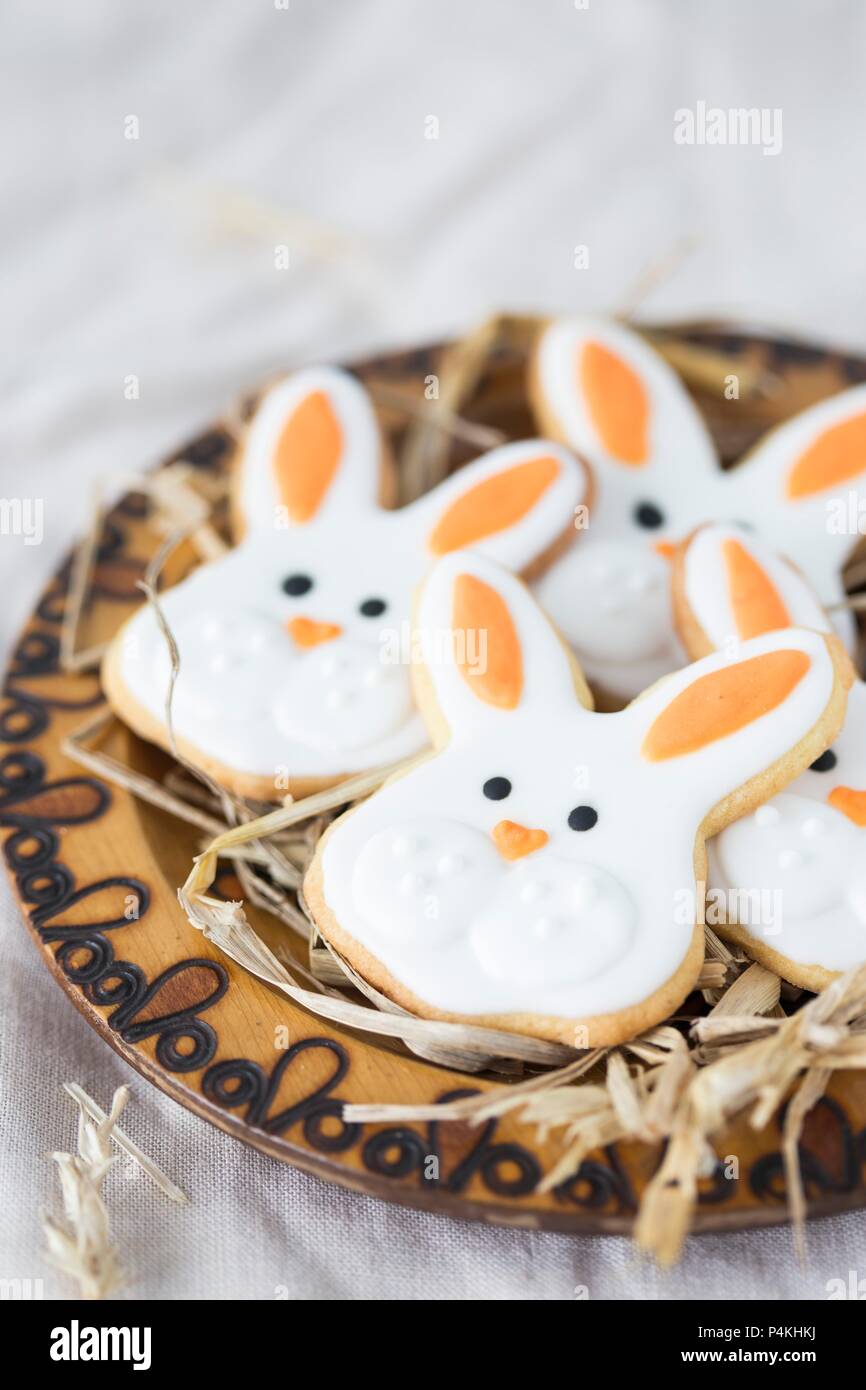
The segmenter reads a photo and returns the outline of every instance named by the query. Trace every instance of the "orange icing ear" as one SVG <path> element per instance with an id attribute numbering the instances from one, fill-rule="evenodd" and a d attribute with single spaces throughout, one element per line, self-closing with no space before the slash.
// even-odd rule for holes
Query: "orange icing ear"
<path id="1" fill-rule="evenodd" d="M 343 433 L 327 394 L 320 389 L 307 395 L 292 413 L 282 429 L 276 448 L 273 462 L 280 498 L 293 522 L 302 523 L 309 521 L 317 512 L 338 469 L 343 448 Z"/>
<path id="2" fill-rule="evenodd" d="M 783 601 L 769 578 L 751 553 L 737 540 L 728 539 L 723 542 L 722 550 L 726 570 L 729 595 L 735 618 L 738 636 L 743 640 L 790 626 L 791 620 Z"/>
<path id="3" fill-rule="evenodd" d="M 579 360 L 579 382 L 594 426 L 606 451 L 623 464 L 642 465 L 648 460 L 648 439 L 649 400 L 642 381 L 632 368 L 600 343 L 590 341 L 582 349 Z"/>
<path id="4" fill-rule="evenodd" d="M 456 664 L 461 674 L 474 694 L 486 703 L 502 709 L 515 709 L 519 703 L 523 684 L 522 654 L 516 630 L 506 604 L 496 590 L 472 575 L 462 574 L 455 578 L 452 625 L 455 637 Z M 474 638 L 470 641 L 468 633 L 474 633 Z"/>
<path id="5" fill-rule="evenodd" d="M 866 827 L 866 791 L 859 791 L 841 786 L 832 790 L 828 797 L 828 802 L 859 827 Z"/>
<path id="6" fill-rule="evenodd" d="M 788 477 L 786 492 L 789 499 L 798 500 L 833 487 L 866 472 L 866 413 L 862 413 L 829 428 L 812 443 L 796 462 Z"/>
<path id="7" fill-rule="evenodd" d="M 497 473 L 476 484 L 450 505 L 434 527 L 429 540 L 429 547 L 433 554 L 441 555 L 467 547 L 520 521 L 531 509 L 559 474 L 561 465 L 551 456 L 541 456 Z"/>
<path id="8" fill-rule="evenodd" d="M 644 738 L 641 753 L 649 761 L 660 761 L 692 753 L 718 740 L 729 736 L 778 706 L 786 699 L 809 669 L 810 659 L 805 652 L 793 650 L 770 652 L 720 669 L 699 678 L 679 694 L 656 719 Z"/>

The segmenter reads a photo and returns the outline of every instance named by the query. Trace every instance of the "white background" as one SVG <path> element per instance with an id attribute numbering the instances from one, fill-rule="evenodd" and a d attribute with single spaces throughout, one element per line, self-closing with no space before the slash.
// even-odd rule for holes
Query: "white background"
<path id="1" fill-rule="evenodd" d="M 269 0 L 80 0 L 76 5 L 5 0 L 2 42 L 4 212 L 0 294 L 8 347 L 0 364 L 0 495 L 44 497 L 46 538 L 38 549 L 1 537 L 3 651 L 86 514 L 88 482 L 149 463 L 271 368 L 458 332 L 492 309 L 617 308 L 644 267 L 694 233 L 699 245 L 687 264 L 642 307 L 653 318 L 720 311 L 866 349 L 863 172 L 866 12 L 856 0 L 727 0 L 724 5 L 664 0 L 504 0 L 291 0 L 286 12 Z M 191 1207 L 179 1212 L 123 1168 L 110 1179 L 111 1209 L 135 1296 L 273 1298 L 279 1285 L 293 1298 L 570 1298 L 581 1283 L 594 1298 L 826 1297 L 826 1280 L 866 1272 L 866 1217 L 850 1216 L 810 1227 L 810 1264 L 799 1273 L 786 1230 L 695 1240 L 678 1271 L 665 1277 L 637 1259 L 626 1242 L 486 1230 L 395 1209 L 326 1186 L 234 1144 L 136 1080 L 126 1127 L 191 1194 Z M 65 1292 L 39 1256 L 38 1206 L 54 1199 L 49 1151 L 73 1142 L 73 1113 L 58 1087 L 75 1078 L 104 1103 L 128 1071 L 75 1014 L 36 959 L 4 886 L 0 903 L 0 1174 L 0 1276 L 45 1277 L 47 1293 Z M 758 149 L 675 146 L 673 111 L 696 104 L 782 108 L 783 149 L 775 158 Z M 289 245 L 290 269 L 275 270 L 274 245 Z M 574 269 L 575 245 L 589 246 L 590 269 Z M 124 399 L 126 375 L 139 376 L 140 400 Z M 124 139 L 126 117 L 138 116 L 140 139 Z M 439 118 L 439 140 L 424 139 L 427 116 Z"/>

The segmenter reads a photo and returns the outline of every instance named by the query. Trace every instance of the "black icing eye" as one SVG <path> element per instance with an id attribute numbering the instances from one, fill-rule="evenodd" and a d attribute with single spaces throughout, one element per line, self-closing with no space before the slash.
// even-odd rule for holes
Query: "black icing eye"
<path id="1" fill-rule="evenodd" d="M 310 591 L 313 586 L 313 580 L 308 576 L 304 574 L 292 574 L 283 581 L 282 587 L 284 592 L 288 595 L 294 597 L 298 597 L 303 595 Z"/>
<path id="2" fill-rule="evenodd" d="M 489 779 L 484 783 L 483 788 L 484 796 L 491 800 L 498 801 L 506 798 L 510 793 L 512 789 L 512 783 L 505 777 L 498 776 Z"/>
<path id="3" fill-rule="evenodd" d="M 387 603 L 383 600 L 379 598 L 370 598 L 363 601 L 359 606 L 359 611 L 363 616 L 372 618 L 380 616 L 386 611 Z"/>
<path id="4" fill-rule="evenodd" d="M 832 770 L 836 765 L 838 760 L 836 755 L 832 749 L 828 749 L 817 759 L 811 765 L 811 770 L 818 772 L 827 772 Z"/>
<path id="5" fill-rule="evenodd" d="M 568 824 L 571 829 L 577 831 L 587 831 L 594 827 L 598 819 L 598 813 L 593 807 L 586 805 L 581 805 L 572 809 L 568 817 Z"/>
<path id="6" fill-rule="evenodd" d="M 656 529 L 664 524 L 665 518 L 664 514 L 658 506 L 650 502 L 641 502 L 634 508 L 634 519 L 639 526 L 649 529 Z"/>

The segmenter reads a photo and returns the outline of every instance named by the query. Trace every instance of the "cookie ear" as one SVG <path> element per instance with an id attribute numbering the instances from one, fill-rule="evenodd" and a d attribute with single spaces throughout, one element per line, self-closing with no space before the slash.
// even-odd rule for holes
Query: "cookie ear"
<path id="1" fill-rule="evenodd" d="M 804 571 L 825 602 L 834 597 L 838 587 L 838 573 L 859 538 L 858 523 L 866 508 L 866 384 L 842 392 L 798 414 L 769 434 L 726 478 L 731 513 L 753 521 L 778 548 L 801 556 Z"/>
<path id="2" fill-rule="evenodd" d="M 539 336 L 531 366 L 530 393 L 542 428 L 574 447 L 598 475 L 602 498 L 606 481 L 621 483 L 631 480 L 635 488 L 646 489 L 647 475 L 662 476 L 675 486 L 678 468 L 717 474 L 717 458 L 709 433 L 678 376 L 642 337 L 617 322 L 582 318 L 552 321 Z"/>
<path id="3" fill-rule="evenodd" d="M 585 468 L 563 447 L 546 440 L 531 440 L 501 446 L 461 469 L 405 510 L 406 522 L 418 527 L 422 544 L 432 559 L 470 548 L 493 559 L 518 573 L 537 568 L 536 563 L 576 526 L 576 509 L 588 500 L 588 480 Z"/>
<path id="4" fill-rule="evenodd" d="M 830 622 L 805 578 L 798 570 L 759 537 L 739 527 L 714 524 L 699 528 L 678 551 L 674 571 L 674 604 L 678 631 L 690 655 L 699 656 L 766 633 L 796 626 L 830 632 Z"/>
<path id="5" fill-rule="evenodd" d="M 844 411 L 842 417 L 834 422 L 820 426 L 805 449 L 800 453 L 786 473 L 785 492 L 788 500 L 796 502 L 830 492 L 836 496 L 843 487 L 866 483 L 866 402 L 853 402 L 849 400 L 843 403 Z"/>
<path id="6" fill-rule="evenodd" d="M 424 585 L 416 609 L 414 651 L 421 668 L 419 689 L 422 712 L 435 718 L 438 711 L 452 734 L 470 733 L 482 716 L 511 720 L 515 714 L 528 711 L 539 719 L 560 703 L 575 707 L 577 686 L 579 699 L 589 706 L 591 698 L 560 639 L 523 584 L 509 572 L 476 553 L 458 553 L 445 557 L 435 565 Z M 431 691 L 438 710 L 430 710 Z"/>
<path id="7" fill-rule="evenodd" d="M 703 804 L 703 814 L 725 797 L 766 773 L 768 781 L 763 798 L 803 770 L 828 744 L 840 727 L 852 672 L 838 638 L 794 628 L 757 637 L 740 645 L 735 661 L 716 652 L 659 683 L 625 712 L 636 724 L 641 761 L 680 789 L 671 793 Z"/>
<path id="8" fill-rule="evenodd" d="M 251 421 L 240 465 L 236 493 L 238 519 L 244 528 L 258 529 L 309 524 L 322 515 L 344 512 L 347 516 L 377 504 L 381 479 L 382 445 L 375 413 L 364 389 L 354 377 L 336 368 L 312 368 L 296 373 L 268 390 Z"/>

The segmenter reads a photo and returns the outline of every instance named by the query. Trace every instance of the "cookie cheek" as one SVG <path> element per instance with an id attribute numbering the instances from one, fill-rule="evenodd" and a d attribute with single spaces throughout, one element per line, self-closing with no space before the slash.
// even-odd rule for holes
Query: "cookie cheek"
<path id="1" fill-rule="evenodd" d="M 294 662 L 274 705 L 274 718 L 279 730 L 286 738 L 303 745 L 328 750 L 352 750 L 377 741 L 399 730 L 412 714 L 411 684 L 407 665 L 383 661 L 377 644 L 337 640 L 305 653 Z"/>
<path id="2" fill-rule="evenodd" d="M 861 858 L 855 869 L 848 893 L 848 902 L 851 909 L 859 921 L 866 930 L 866 865 Z"/>
<path id="3" fill-rule="evenodd" d="M 576 546 L 563 565 L 555 566 L 539 587 L 539 597 L 556 615 L 567 636 L 574 646 L 600 660 L 629 662 L 659 656 L 670 648 L 672 637 L 669 563 L 639 539 L 632 544 L 602 541 Z"/>
<path id="4" fill-rule="evenodd" d="M 513 867 L 476 918 L 471 931 L 471 945 L 481 970 L 495 982 L 552 986 L 584 984 L 624 961 L 635 938 L 638 918 L 636 903 L 621 882 L 603 868 L 542 854 Z"/>
<path id="5" fill-rule="evenodd" d="M 499 856 L 487 834 L 443 817 L 412 818 L 375 834 L 364 846 L 357 858 L 352 877 L 352 892 L 355 903 L 363 918 L 386 936 L 411 946 L 441 948 L 463 934 L 474 913 L 489 899 L 504 871 Z"/>
<path id="6" fill-rule="evenodd" d="M 769 890 L 782 894 L 773 915 L 783 934 L 785 919 L 805 921 L 837 907 L 851 891 L 852 871 L 864 851 L 855 831 L 840 814 L 824 804 L 803 797 L 783 794 L 725 829 L 714 843 L 713 858 L 725 888 L 740 890 L 740 897 L 727 906 L 729 915 L 746 925 L 761 926 L 766 908 L 762 896 Z M 866 883 L 861 890 L 861 908 L 866 909 Z"/>
<path id="7" fill-rule="evenodd" d="M 180 668 L 174 698 L 174 713 L 185 720 L 224 721 L 230 724 L 248 721 L 253 715 L 264 716 L 268 701 L 268 683 L 275 678 L 274 649 L 283 637 L 275 623 L 246 613 L 224 614 L 214 609 L 203 609 L 189 614 L 168 614 L 180 655 Z M 159 633 L 153 655 L 153 677 L 156 689 L 165 692 L 170 673 L 170 660 L 164 639 Z"/>

